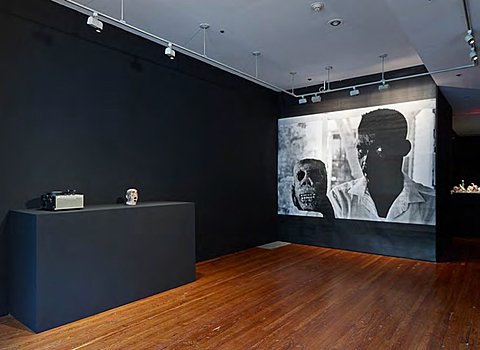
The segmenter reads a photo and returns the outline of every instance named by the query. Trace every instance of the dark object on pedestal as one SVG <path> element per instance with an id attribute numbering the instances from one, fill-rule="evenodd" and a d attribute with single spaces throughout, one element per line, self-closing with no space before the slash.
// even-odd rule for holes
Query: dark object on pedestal
<path id="1" fill-rule="evenodd" d="M 68 190 L 64 191 L 53 191 L 45 194 L 41 196 L 42 209 L 47 210 L 56 211 L 61 210 L 82 209 L 84 206 L 84 198 L 83 194 L 77 194 L 75 190 Z"/>
<path id="2" fill-rule="evenodd" d="M 53 212 L 34 210 L 11 211 L 9 216 L 10 258 L 10 310 L 12 315 L 36 332 L 52 328 L 191 282 L 195 280 L 195 216 L 193 203 L 171 202 L 143 203 L 133 207 L 117 205 L 87 207 L 80 211 Z"/>

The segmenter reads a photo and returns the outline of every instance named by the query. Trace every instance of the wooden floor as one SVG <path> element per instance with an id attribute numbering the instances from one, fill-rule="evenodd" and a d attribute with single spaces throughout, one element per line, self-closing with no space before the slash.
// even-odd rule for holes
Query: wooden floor
<path id="1" fill-rule="evenodd" d="M 297 245 L 290 245 L 272 250 L 256 248 L 198 264 L 196 282 L 80 321 L 35 335 L 9 316 L 0 318 L 0 349 L 234 349 L 436 349 L 480 349 L 480 240 L 456 240 L 452 262 L 438 264 Z"/>

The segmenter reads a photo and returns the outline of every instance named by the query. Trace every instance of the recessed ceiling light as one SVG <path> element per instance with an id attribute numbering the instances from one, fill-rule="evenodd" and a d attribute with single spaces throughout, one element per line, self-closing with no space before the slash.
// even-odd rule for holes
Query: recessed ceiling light
<path id="1" fill-rule="evenodd" d="M 225 31 L 224 29 L 220 29 L 219 31 L 222 35 L 223 33 L 224 35 Z"/>
<path id="2" fill-rule="evenodd" d="M 332 19 L 329 21 L 328 22 L 329 25 L 333 27 L 337 27 L 341 25 L 343 22 L 343 20 L 338 18 L 334 19 Z"/>

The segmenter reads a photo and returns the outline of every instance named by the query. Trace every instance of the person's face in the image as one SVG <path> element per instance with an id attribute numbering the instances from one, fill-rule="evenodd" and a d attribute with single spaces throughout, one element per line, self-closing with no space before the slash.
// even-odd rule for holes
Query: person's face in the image
<path id="1" fill-rule="evenodd" d="M 367 179 L 371 179 L 373 177 L 382 176 L 385 174 L 386 170 L 392 167 L 398 167 L 398 164 L 406 153 L 406 140 L 401 137 L 396 137 L 392 135 L 386 135 L 374 130 L 359 130 L 359 133 L 357 143 L 357 154 L 360 166 L 364 175 Z"/>

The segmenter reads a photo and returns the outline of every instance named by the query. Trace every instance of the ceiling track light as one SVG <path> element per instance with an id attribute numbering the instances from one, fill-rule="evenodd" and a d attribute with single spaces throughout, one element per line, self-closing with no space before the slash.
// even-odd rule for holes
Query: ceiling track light
<path id="1" fill-rule="evenodd" d="M 356 90 L 356 87 L 353 87 L 353 88 L 349 93 L 351 97 L 356 96 L 360 94 L 360 92 L 357 88 Z"/>
<path id="2" fill-rule="evenodd" d="M 467 0 L 463 0 L 462 2 L 463 4 L 463 8 L 465 17 L 467 32 L 466 36 L 464 38 L 468 45 L 470 45 L 470 50 L 469 57 L 471 61 L 473 66 L 479 65 L 478 64 L 478 55 L 475 48 L 475 40 L 472 29 L 472 25 L 469 8 L 468 7 Z"/>
<path id="3" fill-rule="evenodd" d="M 469 29 L 466 34 L 465 38 L 464 38 L 468 45 L 473 46 L 475 43 L 475 39 L 473 35 L 472 36 L 472 31 L 473 30 Z"/>
<path id="4" fill-rule="evenodd" d="M 295 94 L 293 81 L 295 76 L 291 73 L 292 79 L 292 89 L 291 91 L 267 81 L 257 78 L 239 69 L 222 62 L 206 56 L 205 49 L 203 55 L 180 44 L 174 44 L 177 49 L 189 56 L 212 65 L 213 66 L 241 77 L 277 92 L 282 92 L 290 96 L 295 99 L 309 97 L 317 93 L 328 93 L 353 89 L 352 86 L 344 86 L 330 89 L 330 79 L 326 82 L 324 82 L 324 86 L 312 93 L 305 93 L 299 96 Z M 112 24 L 146 38 L 159 43 L 168 44 L 170 41 L 149 31 L 128 23 L 125 20 L 124 14 L 121 13 L 121 18 L 119 19 L 105 13 L 101 13 L 90 7 L 82 4 L 74 0 L 62 0 L 69 4 L 78 11 L 85 13 L 95 13 Z M 478 56 L 473 55 L 472 63 L 459 66 L 451 67 L 415 74 L 386 79 L 384 83 L 401 80 L 415 78 L 423 76 L 431 76 L 442 73 L 455 71 L 472 68 L 478 64 Z M 376 85 L 383 81 L 370 81 L 356 86 L 360 87 Z M 204 30 L 204 38 L 206 35 L 207 23 L 199 28 Z M 467 21 L 467 29 L 471 27 Z M 103 29 L 103 22 L 101 26 Z M 86 22 L 90 25 L 89 21 Z"/>
<path id="5" fill-rule="evenodd" d="M 173 45 L 170 41 L 165 49 L 165 55 L 167 55 L 172 61 L 175 57 L 176 53 L 174 49 L 173 50 Z"/>
<path id="6" fill-rule="evenodd" d="M 103 30 L 103 22 L 98 19 L 98 13 L 94 11 L 92 15 L 88 17 L 87 22 L 88 25 L 95 29 L 96 32 L 99 33 Z"/>
<path id="7" fill-rule="evenodd" d="M 305 104 L 307 103 L 307 99 L 303 96 L 298 100 L 298 104 L 303 105 L 301 104 Z"/>
<path id="8" fill-rule="evenodd" d="M 470 59 L 474 64 L 478 64 L 478 55 L 474 46 L 472 46 L 469 54 Z"/>
<path id="9" fill-rule="evenodd" d="M 378 86 L 378 90 L 381 92 L 386 90 L 389 89 L 389 84 L 388 84 L 384 82 L 382 84 Z"/>
<path id="10" fill-rule="evenodd" d="M 311 102 L 313 103 L 317 103 L 321 102 L 322 99 L 320 95 L 319 94 L 315 94 L 315 95 L 311 97 Z"/>
<path id="11" fill-rule="evenodd" d="M 383 80 L 372 81 L 354 85 L 338 87 L 331 89 L 326 89 L 325 86 L 327 86 L 327 82 L 325 81 L 323 86 L 320 87 L 317 91 L 306 93 L 300 96 L 299 95 L 291 94 L 285 90 L 284 92 L 288 93 L 293 97 L 297 99 L 298 97 L 304 98 L 316 95 L 318 94 L 331 93 L 350 90 L 349 92 L 356 90 L 363 87 L 377 85 L 380 92 L 389 89 L 389 82 L 399 81 L 409 79 L 417 78 L 427 76 L 431 76 L 437 74 L 456 71 L 470 68 L 475 67 L 478 63 L 478 55 L 475 61 L 467 65 L 453 67 L 427 72 L 419 73 L 391 78 Z M 355 92 L 350 95 L 355 96 Z"/>

